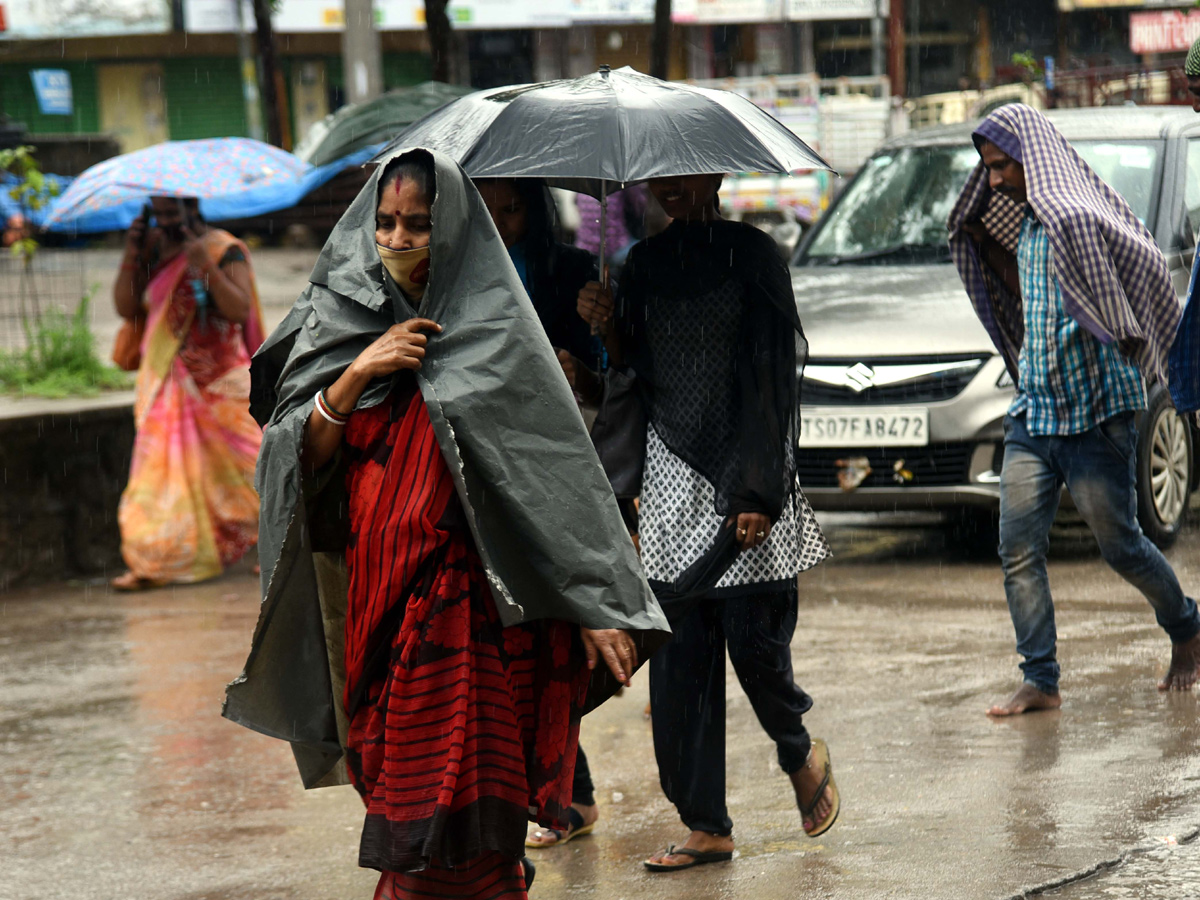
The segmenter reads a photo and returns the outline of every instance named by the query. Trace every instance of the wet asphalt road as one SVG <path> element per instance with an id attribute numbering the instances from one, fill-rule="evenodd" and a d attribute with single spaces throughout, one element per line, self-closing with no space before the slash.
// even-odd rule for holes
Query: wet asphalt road
<path id="1" fill-rule="evenodd" d="M 583 737 L 597 782 L 602 818 L 594 835 L 536 855 L 540 870 L 532 898 L 907 898 L 999 900 L 1200 826 L 1200 723 L 1194 694 L 1162 696 L 1153 687 L 1167 660 L 1167 645 L 1143 599 L 1108 570 L 1085 539 L 1059 534 L 1050 573 L 1058 604 L 1064 709 L 1008 721 L 991 722 L 981 712 L 1017 684 L 1016 662 L 997 563 L 959 555 L 930 527 L 879 528 L 845 517 L 827 521 L 838 559 L 801 579 L 801 622 L 793 646 L 797 679 L 816 699 L 809 728 L 829 741 L 845 807 L 838 825 L 819 841 L 803 837 L 789 787 L 731 672 L 727 707 L 729 800 L 740 856 L 732 862 L 662 876 L 643 872 L 641 858 L 686 834 L 658 789 L 645 706 L 647 678 L 585 720 Z M 4 900 L 348 900 L 371 897 L 375 876 L 355 867 L 362 806 L 350 788 L 303 792 L 285 746 L 219 719 L 223 684 L 239 672 L 257 612 L 257 581 L 243 567 L 210 584 L 122 596 L 96 586 L 65 585 L 0 595 L 0 898 Z M 1200 847 L 1161 845 L 1120 870 L 1053 895 L 1064 898 L 1127 897 L 1179 900 L 1194 896 Z M 1200 591 L 1200 534 L 1192 530 L 1168 553 L 1189 592 Z"/>

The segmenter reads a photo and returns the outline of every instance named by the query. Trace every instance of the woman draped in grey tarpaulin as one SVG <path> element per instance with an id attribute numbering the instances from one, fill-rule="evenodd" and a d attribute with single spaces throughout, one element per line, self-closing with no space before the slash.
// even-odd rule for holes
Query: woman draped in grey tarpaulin
<path id="1" fill-rule="evenodd" d="M 609 349 L 615 367 L 634 374 L 648 423 L 641 436 L 644 463 L 639 524 L 643 562 L 675 635 L 651 662 L 651 693 L 655 748 L 662 787 L 691 832 L 684 845 L 659 852 L 644 862 L 651 871 L 669 871 L 732 858 L 732 823 L 725 804 L 725 649 L 762 725 L 776 743 L 780 766 L 792 782 L 806 833 L 817 837 L 834 824 L 840 803 L 825 743 L 811 739 L 802 721 L 813 700 L 794 681 L 790 645 L 798 618 L 797 575 L 824 559 L 829 549 L 796 482 L 795 461 L 798 415 L 797 367 L 807 352 L 787 267 L 769 237 L 749 225 L 722 220 L 717 202 L 720 174 L 651 179 L 649 189 L 674 222 L 659 234 L 635 245 L 624 268 Z M 580 295 L 579 312 L 602 331 L 613 326 L 613 303 L 607 289 L 593 282 Z M 610 373 L 594 437 L 604 447 L 604 429 L 619 372 Z M 579 389 L 591 393 L 586 374 Z"/>
<path id="2" fill-rule="evenodd" d="M 307 787 L 350 779 L 368 804 L 359 864 L 382 870 L 376 898 L 427 896 L 525 898 L 527 882 L 521 859 L 527 819 L 564 828 L 580 714 L 606 697 L 666 637 L 667 625 L 647 585 L 561 369 L 480 197 L 457 165 L 436 153 L 408 150 L 380 167 L 337 226 L 314 269 L 309 288 L 255 359 L 253 411 L 266 425 L 257 481 L 262 500 L 263 610 L 245 671 L 227 690 L 226 717 L 292 743 Z"/>

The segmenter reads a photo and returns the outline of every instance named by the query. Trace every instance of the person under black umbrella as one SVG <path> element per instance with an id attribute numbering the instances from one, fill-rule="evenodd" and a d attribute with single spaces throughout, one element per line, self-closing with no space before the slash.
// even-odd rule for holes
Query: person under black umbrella
<path id="1" fill-rule="evenodd" d="M 578 291 L 597 276 L 596 261 L 588 251 L 564 245 L 554 239 L 552 200 L 540 179 L 475 179 L 474 181 L 553 347 L 561 360 L 580 360 L 579 364 L 598 369 L 603 365 L 604 346 L 575 311 Z M 525 843 L 528 848 L 547 848 L 592 832 L 599 815 L 586 754 L 580 746 L 575 760 L 571 804 L 565 811 L 568 828 L 533 827 Z"/>
<path id="2" fill-rule="evenodd" d="M 575 311 L 578 292 L 589 282 L 597 278 L 597 262 L 590 252 L 561 243 L 555 239 L 553 199 L 540 179 L 472 179 L 483 199 L 555 351 L 565 351 L 593 370 L 598 370 L 603 362 L 604 347 Z"/>
<path id="3" fill-rule="evenodd" d="M 639 523 L 643 566 L 671 624 L 674 637 L 650 660 L 654 743 L 662 787 L 691 832 L 684 843 L 652 855 L 644 864 L 652 871 L 675 870 L 732 858 L 732 823 L 725 805 L 725 649 L 763 727 L 777 744 L 780 766 L 791 780 L 806 832 L 814 838 L 831 828 L 841 807 L 825 742 L 811 739 L 802 720 L 814 701 L 794 683 L 790 646 L 797 620 L 797 575 L 828 556 L 828 546 L 795 479 L 795 451 L 798 426 L 797 365 L 807 353 L 788 270 L 770 238 L 751 226 L 721 219 L 718 200 L 721 174 L 651 178 L 650 191 L 674 221 L 665 231 L 633 247 L 624 270 L 616 313 L 610 290 L 593 281 L 580 292 L 578 309 L 589 325 L 605 334 L 614 368 L 634 375 L 648 420 Z M 699 591 L 678 589 L 687 573 L 706 566 L 711 573 Z M 598 378 L 580 370 L 576 389 L 597 395 Z"/>

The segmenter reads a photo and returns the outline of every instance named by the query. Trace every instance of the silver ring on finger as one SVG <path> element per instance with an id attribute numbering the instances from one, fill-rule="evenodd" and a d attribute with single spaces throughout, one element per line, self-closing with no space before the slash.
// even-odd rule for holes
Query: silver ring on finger
<path id="1" fill-rule="evenodd" d="M 760 541 L 765 539 L 766 535 L 765 531 L 758 531 L 756 534 L 756 538 Z"/>

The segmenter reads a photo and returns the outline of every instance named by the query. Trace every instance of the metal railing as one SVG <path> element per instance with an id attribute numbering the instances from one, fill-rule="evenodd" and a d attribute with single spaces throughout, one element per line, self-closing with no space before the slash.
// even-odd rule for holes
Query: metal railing
<path id="1" fill-rule="evenodd" d="M 89 286 L 84 253 L 66 249 L 41 248 L 27 267 L 24 261 L 10 254 L 6 248 L 0 251 L 0 351 L 11 352 L 23 350 L 27 345 L 27 328 L 53 309 L 68 315 L 74 312 Z"/>

